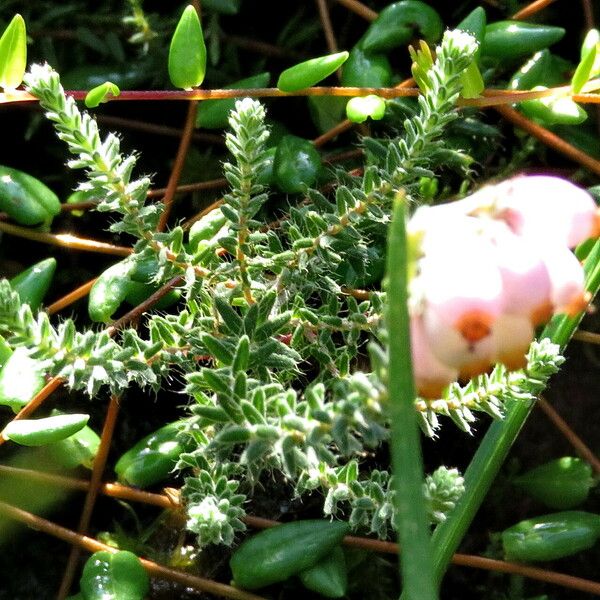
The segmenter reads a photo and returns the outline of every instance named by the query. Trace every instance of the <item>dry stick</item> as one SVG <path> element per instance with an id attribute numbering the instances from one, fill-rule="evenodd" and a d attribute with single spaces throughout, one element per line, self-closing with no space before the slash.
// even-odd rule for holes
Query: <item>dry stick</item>
<path id="1" fill-rule="evenodd" d="M 528 119 L 515 110 L 507 106 L 497 106 L 496 109 L 501 115 L 514 124 L 523 129 L 541 141 L 552 148 L 584 166 L 596 174 L 600 176 L 600 162 L 589 155 L 568 143 L 553 133 Z"/>
<path id="2" fill-rule="evenodd" d="M 578 455 L 588 462 L 597 474 L 600 474 L 600 460 L 574 431 L 570 427 L 546 399 L 541 396 L 538 399 L 537 404 L 540 408 L 555 426 L 564 436 L 574 448 Z"/>
<path id="3" fill-rule="evenodd" d="M 528 18 L 546 7 L 556 1 L 554 0 L 536 0 L 512 15 L 511 19 L 516 20 L 523 20 Z"/>
<path id="4" fill-rule="evenodd" d="M 584 330 L 579 330 L 574 333 L 573 338 L 582 341 L 595 344 L 600 344 L 600 333 L 597 333 Z"/>
<path id="5" fill-rule="evenodd" d="M 347 8 L 351 11 L 355 13 L 364 19 L 368 21 L 373 21 L 378 17 L 378 13 L 357 0 L 337 0 L 337 2 Z"/>
<path id="6" fill-rule="evenodd" d="M 167 190 L 163 199 L 163 211 L 160 217 L 157 229 L 158 232 L 164 231 L 171 211 L 176 190 L 183 168 L 185 160 L 190 144 L 195 125 L 197 106 L 197 101 L 191 101 L 188 106 L 185 124 L 175 160 L 167 186 Z"/>
<path id="7" fill-rule="evenodd" d="M 28 526 L 33 529 L 38 530 L 80 547 L 90 552 L 106 551 L 114 554 L 120 550 L 102 543 L 95 539 L 80 534 L 4 502 L 0 502 L 0 512 Z M 165 567 L 147 559 L 141 558 L 141 563 L 149 575 L 176 582 L 213 595 L 234 600 L 267 600 L 263 597 L 249 593 L 234 587 Z"/>
<path id="8" fill-rule="evenodd" d="M 70 234 L 55 234 L 40 232 L 24 227 L 0 221 L 0 231 L 23 238 L 42 243 L 73 249 L 100 253 L 121 256 L 127 256 L 132 253 L 132 249 L 107 243 L 89 239 L 76 237 Z"/>
<path id="9" fill-rule="evenodd" d="M 78 287 L 48 306 L 45 310 L 46 313 L 50 315 L 55 313 L 63 309 L 87 295 L 98 278 L 94 278 Z"/>
<path id="10" fill-rule="evenodd" d="M 594 582 L 560 573 L 503 561 L 465 554 L 455 554 L 452 560 L 453 564 L 487 570 L 517 574 L 571 588 L 598 593 L 600 586 Z M 100 492 L 111 497 L 139 502 L 170 510 L 177 510 L 180 506 L 174 494 L 169 495 L 147 492 L 115 483 L 104 483 L 99 488 Z M 91 486 L 89 481 L 9 466 L 0 465 L 0 473 L 4 475 L 36 480 L 69 489 L 86 490 Z M 357 536 L 346 536 L 343 540 L 344 545 L 381 553 L 398 554 L 398 545 L 394 543 Z M 277 526 L 280 522 L 247 514 L 244 518 L 245 523 L 252 528 L 261 529 Z"/>
<path id="11" fill-rule="evenodd" d="M 101 434 L 100 443 L 93 464 L 90 483 L 86 495 L 77 530 L 80 534 L 85 535 L 88 531 L 94 506 L 97 498 L 109 451 L 119 409 L 119 396 L 112 394 Z M 71 589 L 81 551 L 79 547 L 74 545 L 71 549 L 57 596 L 57 600 L 64 600 Z"/>
<path id="12" fill-rule="evenodd" d="M 177 192 L 181 193 L 198 191 L 223 188 L 227 185 L 227 180 L 224 178 L 220 178 L 211 180 L 189 184 L 179 185 L 176 190 Z M 150 198 L 158 196 L 163 196 L 168 188 L 158 188 L 149 191 L 147 195 Z"/>
<path id="13" fill-rule="evenodd" d="M 586 26 L 587 30 L 594 28 L 594 23 L 595 23 L 593 10 L 591 0 L 582 0 L 583 9 Z"/>
<path id="14" fill-rule="evenodd" d="M 124 118 L 120 117 L 104 115 L 98 115 L 96 118 L 99 122 L 110 125 L 132 129 L 158 135 L 181 138 L 183 130 L 178 128 Z M 218 144 L 223 145 L 225 141 L 221 135 L 202 132 L 195 132 L 191 135 L 193 140 Z"/>
<path id="15" fill-rule="evenodd" d="M 338 51 L 338 47 L 333 28 L 326 0 L 315 0 L 327 45 L 329 52 L 334 53 Z M 340 72 L 338 69 L 338 75 Z"/>

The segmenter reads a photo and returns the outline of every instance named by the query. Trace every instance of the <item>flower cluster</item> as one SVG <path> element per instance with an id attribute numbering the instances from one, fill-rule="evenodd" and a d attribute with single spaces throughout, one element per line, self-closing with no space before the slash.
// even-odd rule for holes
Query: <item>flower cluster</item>
<path id="1" fill-rule="evenodd" d="M 460 201 L 434 207 L 423 207 L 417 210 L 408 225 L 408 234 L 414 261 L 411 266 L 410 303 L 412 355 L 418 393 L 425 398 L 437 398 L 449 383 L 486 372 L 497 362 L 512 370 L 525 367 L 525 356 L 537 327 L 544 324 L 557 312 L 574 316 L 585 308 L 589 300 L 584 289 L 584 274 L 581 264 L 570 250 L 587 239 L 600 236 L 600 214 L 592 197 L 584 190 L 563 179 L 546 176 L 521 176 L 493 186 L 489 186 Z"/>

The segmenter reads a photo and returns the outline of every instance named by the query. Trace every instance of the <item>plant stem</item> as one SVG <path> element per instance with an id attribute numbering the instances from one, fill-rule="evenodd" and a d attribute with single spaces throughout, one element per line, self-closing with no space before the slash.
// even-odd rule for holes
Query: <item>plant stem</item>
<path id="1" fill-rule="evenodd" d="M 394 210 L 389 236 L 387 266 L 388 290 L 387 324 L 389 337 L 388 408 L 391 425 L 391 447 L 397 531 L 400 545 L 403 549 L 400 562 L 404 593 L 409 600 L 435 600 L 438 596 L 433 574 L 430 542 L 423 495 L 423 469 L 420 445 L 420 432 L 414 408 L 415 389 L 411 361 L 407 296 L 407 256 L 405 226 L 405 214 L 406 202 L 404 196 L 397 196 L 394 203 Z"/>
<path id="2" fill-rule="evenodd" d="M 492 423 L 474 456 L 465 474 L 465 492 L 448 519 L 437 527 L 432 537 L 434 566 L 436 580 L 440 583 L 452 556 L 458 547 L 495 478 L 534 405 L 535 401 L 514 401 L 506 406 L 506 415 L 504 420 Z M 583 314 L 570 318 L 563 315 L 556 316 L 546 327 L 539 338 L 548 338 L 553 342 L 564 348 L 573 334 Z M 600 242 L 597 242 L 584 263 L 587 290 L 593 295 L 600 289 Z"/>

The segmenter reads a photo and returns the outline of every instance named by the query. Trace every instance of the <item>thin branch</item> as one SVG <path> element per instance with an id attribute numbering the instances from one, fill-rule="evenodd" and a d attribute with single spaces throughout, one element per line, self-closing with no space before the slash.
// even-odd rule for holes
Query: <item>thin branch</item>
<path id="1" fill-rule="evenodd" d="M 89 239 L 79 237 L 69 234 L 53 234 L 39 231 L 0 221 L 0 231 L 26 239 L 38 242 L 76 250 L 86 251 L 119 256 L 129 256 L 132 252 L 132 248 L 124 247 Z"/>
<path id="2" fill-rule="evenodd" d="M 549 419 L 573 447 L 578 455 L 589 463 L 597 474 L 600 474 L 600 461 L 596 455 L 572 429 L 547 400 L 541 396 L 538 399 L 537 404 Z"/>
<path id="3" fill-rule="evenodd" d="M 557 0 L 535 0 L 535 1 L 526 6 L 512 15 L 511 19 L 516 20 L 523 20 L 527 19 L 556 1 Z"/>
<path id="4" fill-rule="evenodd" d="M 48 314 L 53 314 L 62 310 L 88 294 L 94 283 L 98 280 L 95 278 L 78 287 L 48 306 L 45 310 Z"/>
<path id="5" fill-rule="evenodd" d="M 358 15 L 362 18 L 368 21 L 373 21 L 378 17 L 378 13 L 357 0 L 337 0 L 337 2 Z"/>
<path id="6" fill-rule="evenodd" d="M 120 401 L 118 396 L 112 395 L 110 400 L 101 435 L 99 447 L 93 462 L 91 478 L 85 499 L 77 530 L 80 534 L 85 535 L 88 531 L 94 506 L 97 499 L 102 476 L 104 472 L 118 414 Z M 57 596 L 58 600 L 64 600 L 69 593 L 73 582 L 81 550 L 78 546 L 72 546 Z"/>
<path id="7" fill-rule="evenodd" d="M 197 102 L 192 100 L 189 104 L 182 136 L 180 142 L 163 201 L 164 207 L 157 228 L 159 232 L 165 229 L 171 210 L 178 183 L 179 182 L 191 140 L 192 134 L 194 130 L 197 110 Z"/>
<path id="8" fill-rule="evenodd" d="M 141 558 L 140 561 L 149 575 L 163 579 L 180 583 L 185 586 L 217 596 L 234 600 L 266 600 L 265 598 L 222 583 L 188 574 L 177 570 L 165 567 L 153 561 Z M 100 542 L 93 538 L 82 535 L 4 502 L 0 502 L 0 513 L 12 518 L 24 524 L 33 529 L 41 531 L 91 552 L 104 551 L 116 553 L 118 549 Z"/>
<path id="9" fill-rule="evenodd" d="M 555 134 L 527 118 L 517 111 L 507 106 L 497 106 L 496 109 L 501 115 L 511 122 L 529 133 L 545 144 L 568 157 L 572 160 L 579 163 L 596 174 L 600 176 L 600 162 L 596 159 L 563 140 Z"/>

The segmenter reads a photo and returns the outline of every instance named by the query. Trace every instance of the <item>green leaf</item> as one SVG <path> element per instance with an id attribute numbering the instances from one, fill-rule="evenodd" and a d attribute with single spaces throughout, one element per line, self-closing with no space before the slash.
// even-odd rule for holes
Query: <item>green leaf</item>
<path id="1" fill-rule="evenodd" d="M 198 14 L 192 5 L 188 5 L 184 11 L 177 26 L 170 44 L 168 60 L 168 69 L 170 80 L 175 87 L 189 89 L 200 85 L 204 79 L 206 68 L 206 47 Z"/>
<path id="2" fill-rule="evenodd" d="M 6 90 L 11 90 L 16 88 L 21 84 L 25 71 L 27 58 L 26 35 L 26 28 L 24 20 L 20 14 L 16 14 L 7 27 L 0 39 L 0 85 Z"/>
<path id="3" fill-rule="evenodd" d="M 346 114 L 348 119 L 353 122 L 360 123 L 364 122 L 369 117 L 374 120 L 380 120 L 385 115 L 386 103 L 384 99 L 376 95 L 369 95 L 362 97 L 356 97 L 349 100 L 346 106 Z"/>
<path id="4" fill-rule="evenodd" d="M 476 62 L 474 60 L 466 70 L 461 73 L 461 82 L 463 86 L 461 93 L 462 98 L 476 98 L 480 96 L 485 86 L 481 73 Z"/>
<path id="5" fill-rule="evenodd" d="M 138 557 L 130 551 L 120 551 L 113 553 L 106 551 L 101 551 L 93 554 L 85 564 L 80 582 L 81 590 L 86 600 L 142 600 L 150 590 L 149 578 Z"/>
<path id="6" fill-rule="evenodd" d="M 285 92 L 292 92 L 313 86 L 333 73 L 348 59 L 349 55 L 347 51 L 341 52 L 315 58 L 305 61 L 287 69 L 280 74 L 277 84 L 278 89 Z"/>
<path id="7" fill-rule="evenodd" d="M 12 288 L 17 291 L 22 302 L 29 305 L 33 311 L 37 310 L 49 288 L 53 278 L 56 267 L 56 258 L 48 258 L 37 263 L 20 273 L 10 280 Z"/>
<path id="8" fill-rule="evenodd" d="M 583 87 L 591 77 L 592 71 L 595 65 L 600 43 L 600 36 L 598 30 L 592 29 L 588 33 L 582 45 L 581 55 L 581 59 L 573 75 L 571 82 L 571 89 L 574 94 L 579 93 Z"/>
<path id="9" fill-rule="evenodd" d="M 30 357 L 26 348 L 18 347 L 7 359 L 0 372 L 0 406 L 8 406 L 16 413 L 32 399 L 45 385 L 44 370 L 40 368 L 40 362 Z"/>
<path id="10" fill-rule="evenodd" d="M 111 97 L 116 97 L 120 95 L 120 90 L 117 85 L 109 81 L 95 87 L 88 92 L 84 101 L 87 108 L 95 108 L 101 103 L 105 103 L 109 101 Z"/>
<path id="11" fill-rule="evenodd" d="M 39 419 L 29 420 L 18 420 L 10 422 L 2 432 L 2 436 L 24 446 L 39 446 L 55 442 L 69 437 L 84 427 L 87 423 L 89 419 L 89 415 L 85 414 L 66 414 Z"/>
<path id="12" fill-rule="evenodd" d="M 81 465 L 91 470 L 100 442 L 100 437 L 87 425 L 71 436 L 54 443 L 47 445 L 44 449 L 44 453 L 56 467 L 64 469 L 72 469 Z"/>

